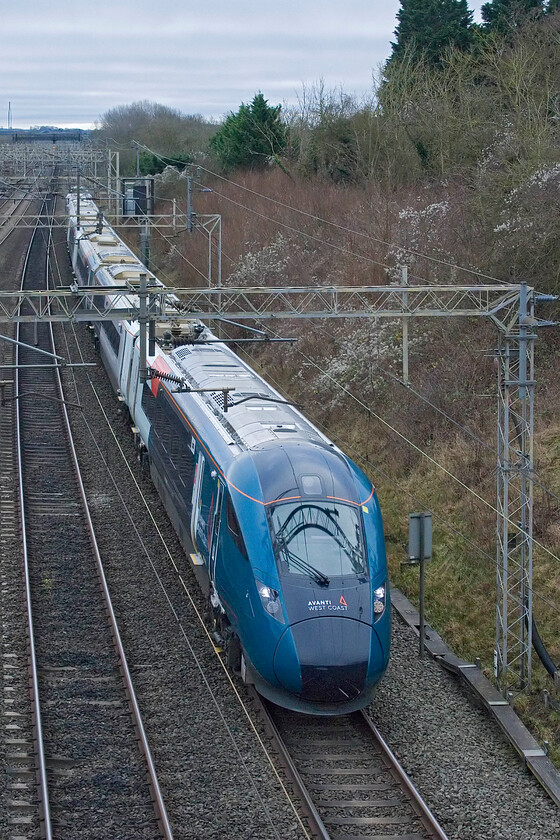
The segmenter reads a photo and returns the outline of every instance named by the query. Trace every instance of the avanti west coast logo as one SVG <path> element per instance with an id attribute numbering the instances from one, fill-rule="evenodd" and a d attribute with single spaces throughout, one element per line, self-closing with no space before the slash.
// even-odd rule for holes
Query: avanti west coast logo
<path id="1" fill-rule="evenodd" d="M 347 611 L 348 607 L 347 603 L 343 595 L 341 595 L 339 601 L 335 604 L 331 599 L 311 600 L 308 601 L 308 610 L 316 612 L 337 611 Z"/>

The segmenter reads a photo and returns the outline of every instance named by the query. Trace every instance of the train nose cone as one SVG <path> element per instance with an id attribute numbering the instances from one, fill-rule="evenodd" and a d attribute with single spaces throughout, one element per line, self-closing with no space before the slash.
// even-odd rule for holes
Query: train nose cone
<path id="1" fill-rule="evenodd" d="M 347 618 L 325 616 L 308 619 L 291 626 L 284 634 L 278 644 L 274 660 L 275 675 L 285 688 L 306 700 L 327 703 L 342 703 L 357 698 L 363 690 L 370 654 L 372 628 L 362 622 Z M 294 646 L 298 665 L 294 663 Z"/>

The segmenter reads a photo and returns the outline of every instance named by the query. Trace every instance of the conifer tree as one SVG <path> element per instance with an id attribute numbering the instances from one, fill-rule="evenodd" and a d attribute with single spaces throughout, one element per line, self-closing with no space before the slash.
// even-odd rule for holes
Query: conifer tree
<path id="1" fill-rule="evenodd" d="M 467 0 L 401 0 L 401 8 L 397 14 L 398 24 L 395 34 L 397 39 L 393 46 L 392 59 L 399 57 L 412 46 L 419 57 L 423 56 L 430 64 L 438 65 L 448 49 L 452 48 L 467 49 L 473 44 L 474 32 L 472 25 L 473 12 L 468 8 Z"/>
<path id="2" fill-rule="evenodd" d="M 486 30 L 505 33 L 521 25 L 529 20 L 534 19 L 543 14 L 544 8 L 543 0 L 491 0 L 480 7 Z"/>
<path id="3" fill-rule="evenodd" d="M 267 164 L 271 159 L 275 159 L 283 150 L 286 144 L 286 128 L 280 116 L 281 106 L 270 106 L 262 93 L 257 93 L 250 104 L 242 103 L 237 113 L 231 113 L 211 140 L 210 146 L 217 155 L 225 170 L 241 167 L 259 168 Z"/>

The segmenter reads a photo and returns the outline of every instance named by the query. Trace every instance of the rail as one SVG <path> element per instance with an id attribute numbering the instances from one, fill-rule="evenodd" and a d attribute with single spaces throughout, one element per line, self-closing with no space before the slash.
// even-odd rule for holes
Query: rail
<path id="1" fill-rule="evenodd" d="M 263 700 L 253 689 L 252 700 L 274 745 L 287 775 L 295 791 L 313 836 L 322 840 L 366 839 L 370 834 L 348 834 L 349 831 L 383 829 L 385 838 L 405 837 L 415 840 L 447 840 L 447 836 L 373 723 L 364 712 L 333 718 L 298 715 L 276 707 Z M 320 798 L 314 797 L 312 791 L 317 791 Z"/>

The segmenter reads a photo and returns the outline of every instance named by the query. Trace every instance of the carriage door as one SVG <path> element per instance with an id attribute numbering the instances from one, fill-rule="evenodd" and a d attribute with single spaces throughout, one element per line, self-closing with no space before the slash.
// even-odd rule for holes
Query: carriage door
<path id="1" fill-rule="evenodd" d="M 214 581 L 217 556 L 219 544 L 219 538 L 224 490 L 224 484 L 218 479 L 216 493 L 216 499 L 212 524 L 209 565 L 210 578 Z"/>
<path id="2" fill-rule="evenodd" d="M 196 465 L 192 497 L 191 532 L 191 537 L 195 551 L 199 550 L 197 544 L 197 539 L 196 535 L 199 522 L 202 500 L 202 487 L 204 475 L 205 458 L 203 454 L 199 453 L 198 461 Z"/>

